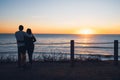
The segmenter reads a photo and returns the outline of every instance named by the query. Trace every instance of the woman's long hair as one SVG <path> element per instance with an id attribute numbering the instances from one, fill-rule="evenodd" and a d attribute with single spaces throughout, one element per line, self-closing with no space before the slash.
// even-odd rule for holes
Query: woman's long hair
<path id="1" fill-rule="evenodd" d="M 32 32 L 30 28 L 28 28 L 26 32 L 29 34 L 32 34 Z"/>

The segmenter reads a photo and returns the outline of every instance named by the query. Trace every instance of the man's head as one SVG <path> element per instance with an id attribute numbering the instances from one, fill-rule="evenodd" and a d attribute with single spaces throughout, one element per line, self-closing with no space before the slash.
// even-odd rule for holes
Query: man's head
<path id="1" fill-rule="evenodd" d="M 21 32 L 24 28 L 23 25 L 19 25 L 19 29 Z"/>

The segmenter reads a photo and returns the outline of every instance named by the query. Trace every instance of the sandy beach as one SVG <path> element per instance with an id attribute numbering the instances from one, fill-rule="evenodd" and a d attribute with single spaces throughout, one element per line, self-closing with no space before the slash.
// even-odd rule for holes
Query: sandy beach
<path id="1" fill-rule="evenodd" d="M 76 62 L 74 67 L 70 67 L 70 63 L 68 62 L 34 62 L 32 68 L 29 68 L 28 64 L 27 67 L 24 69 L 22 69 L 17 67 L 16 63 L 4 63 L 0 64 L 0 80 L 120 80 L 120 61 L 118 66 L 114 66 L 112 61 L 103 61 L 99 62 Z"/>

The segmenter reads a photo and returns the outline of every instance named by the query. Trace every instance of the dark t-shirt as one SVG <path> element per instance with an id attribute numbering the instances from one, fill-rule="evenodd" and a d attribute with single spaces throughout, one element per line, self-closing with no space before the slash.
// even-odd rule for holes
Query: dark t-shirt
<path id="1" fill-rule="evenodd" d="M 34 45 L 35 40 L 36 41 L 35 37 L 32 35 L 26 35 L 25 40 L 25 44 L 27 48 L 32 48 Z"/>

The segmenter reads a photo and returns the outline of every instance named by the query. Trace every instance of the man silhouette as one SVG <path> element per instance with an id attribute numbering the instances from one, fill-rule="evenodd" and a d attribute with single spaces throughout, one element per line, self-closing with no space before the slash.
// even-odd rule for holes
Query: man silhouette
<path id="1" fill-rule="evenodd" d="M 25 32 L 23 31 L 24 27 L 21 25 L 19 25 L 19 31 L 16 32 L 15 35 L 17 43 L 18 51 L 18 67 L 24 67 L 26 62 L 26 53 L 25 42 L 24 37 L 25 39 Z"/>

